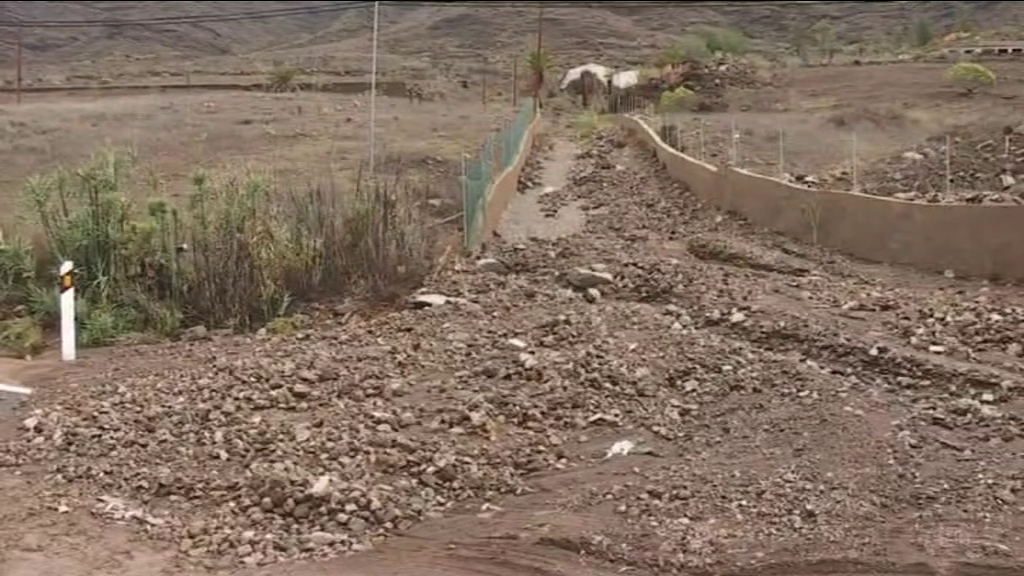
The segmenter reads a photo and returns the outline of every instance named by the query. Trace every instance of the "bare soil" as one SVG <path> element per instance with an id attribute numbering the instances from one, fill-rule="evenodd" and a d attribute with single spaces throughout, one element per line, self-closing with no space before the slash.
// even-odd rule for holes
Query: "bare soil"
<path id="1" fill-rule="evenodd" d="M 0 474 L 10 503 L 0 511 L 0 564 L 5 574 L 202 574 L 238 566 L 243 573 L 440 574 L 676 574 L 683 570 L 752 574 L 1005 574 L 1021 569 L 1022 420 L 1019 293 L 1000 287 L 865 265 L 767 235 L 704 208 L 635 149 L 601 136 L 576 157 L 565 185 L 541 197 L 548 210 L 578 202 L 586 213 L 585 231 L 559 239 L 493 240 L 488 250 L 504 270 L 458 261 L 425 289 L 453 299 L 380 316 L 356 316 L 341 324 L 326 307 L 314 328 L 289 335 L 220 337 L 190 344 L 140 347 L 86 360 L 72 373 L 39 382 L 24 422 L 0 452 Z M 279 563 L 341 554 L 344 558 L 308 564 Z"/>
<path id="2" fill-rule="evenodd" d="M 0 148 L 7 163 L 0 179 L 0 205 L 10 214 L 27 177 L 46 172 L 59 165 L 74 167 L 105 146 L 134 149 L 139 160 L 139 197 L 182 197 L 191 192 L 190 178 L 198 169 L 234 173 L 248 169 L 268 173 L 280 187 L 300 188 L 317 183 L 344 185 L 358 165 L 366 159 L 368 146 L 368 100 L 367 96 L 311 93 L 283 94 L 237 91 L 233 92 L 169 93 L 56 94 L 32 95 L 23 105 L 0 105 Z M 411 162 L 426 177 L 457 176 L 458 161 L 463 153 L 473 153 L 512 113 L 511 102 L 494 102 L 485 109 L 479 101 L 451 100 L 410 104 L 407 99 L 379 98 L 376 134 L 380 153 L 395 154 Z"/>

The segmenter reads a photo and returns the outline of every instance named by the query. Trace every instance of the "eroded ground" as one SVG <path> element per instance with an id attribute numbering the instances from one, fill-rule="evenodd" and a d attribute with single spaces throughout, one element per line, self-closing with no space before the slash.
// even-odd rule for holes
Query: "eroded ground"
<path id="1" fill-rule="evenodd" d="M 487 255 L 500 261 L 449 267 L 427 287 L 433 305 L 368 318 L 323 308 L 315 328 L 286 336 L 219 337 L 205 342 L 137 348 L 84 361 L 73 374 L 36 383 L 38 392 L 0 454 L 5 503 L 0 510 L 0 572 L 7 574 L 200 574 L 225 567 L 251 574 L 677 574 L 685 570 L 780 574 L 997 574 L 1021 569 L 1024 476 L 1021 386 L 1021 297 L 1011 289 L 866 265 L 760 233 L 705 208 L 652 165 L 649 155 L 604 135 L 581 149 L 562 186 L 538 197 L 547 214 L 572 205 L 585 213 L 584 230 L 562 238 L 493 240 Z M 305 564 L 290 562 L 341 554 L 342 559 Z"/>

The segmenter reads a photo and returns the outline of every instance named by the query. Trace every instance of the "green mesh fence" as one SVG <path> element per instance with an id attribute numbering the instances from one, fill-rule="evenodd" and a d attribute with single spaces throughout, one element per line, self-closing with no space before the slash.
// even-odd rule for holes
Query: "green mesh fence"
<path id="1" fill-rule="evenodd" d="M 466 158 L 463 170 L 464 244 L 468 249 L 480 244 L 485 212 L 493 187 L 494 180 L 512 165 L 528 128 L 534 117 L 534 107 L 532 99 L 525 99 L 512 122 L 499 132 L 489 137 L 477 154 Z"/>

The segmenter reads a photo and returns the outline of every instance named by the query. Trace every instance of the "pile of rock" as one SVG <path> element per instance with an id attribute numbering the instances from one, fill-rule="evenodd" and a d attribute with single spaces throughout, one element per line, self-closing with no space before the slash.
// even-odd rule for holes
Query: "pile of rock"
<path id="1" fill-rule="evenodd" d="M 517 185 L 517 189 L 521 194 L 540 186 L 541 180 L 541 170 L 544 160 L 547 156 L 548 150 L 546 144 L 539 139 L 535 139 L 531 151 L 526 160 L 521 171 Z"/>

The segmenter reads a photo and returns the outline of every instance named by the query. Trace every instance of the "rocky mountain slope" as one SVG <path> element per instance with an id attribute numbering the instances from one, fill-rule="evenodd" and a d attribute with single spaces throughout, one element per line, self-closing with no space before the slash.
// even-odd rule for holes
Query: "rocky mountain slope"
<path id="1" fill-rule="evenodd" d="M 1024 9 L 1012 2 L 910 2 L 798 2 L 792 0 L 755 2 L 546 3 L 545 23 L 548 45 L 562 55 L 593 57 L 611 53 L 626 60 L 650 51 L 696 23 L 734 26 L 754 38 L 770 43 L 785 43 L 797 29 L 824 19 L 832 21 L 841 42 L 858 38 L 882 38 L 909 27 L 916 19 L 926 19 L 937 33 L 952 29 L 963 19 L 979 30 L 1008 25 L 1024 13 Z M 91 58 L 118 53 L 131 54 L 174 51 L 193 56 L 249 52 L 254 50 L 321 46 L 325 51 L 365 46 L 370 32 L 370 9 L 364 7 L 323 14 L 309 14 L 261 20 L 182 25 L 136 26 L 112 28 L 33 28 L 24 32 L 27 56 L 51 60 Z M 486 54 L 522 51 L 536 30 L 537 2 L 388 4 L 382 8 L 382 49 L 394 54 L 419 55 L 432 53 L 457 58 L 481 58 Z M 125 19 L 233 13 L 243 11 L 335 5 L 340 3 L 319 1 L 269 2 L 41 2 L 11 1 L 0 4 L 0 22 L 12 20 L 70 20 Z M 0 60 L 10 60 L 14 34 L 1 34 Z"/>

